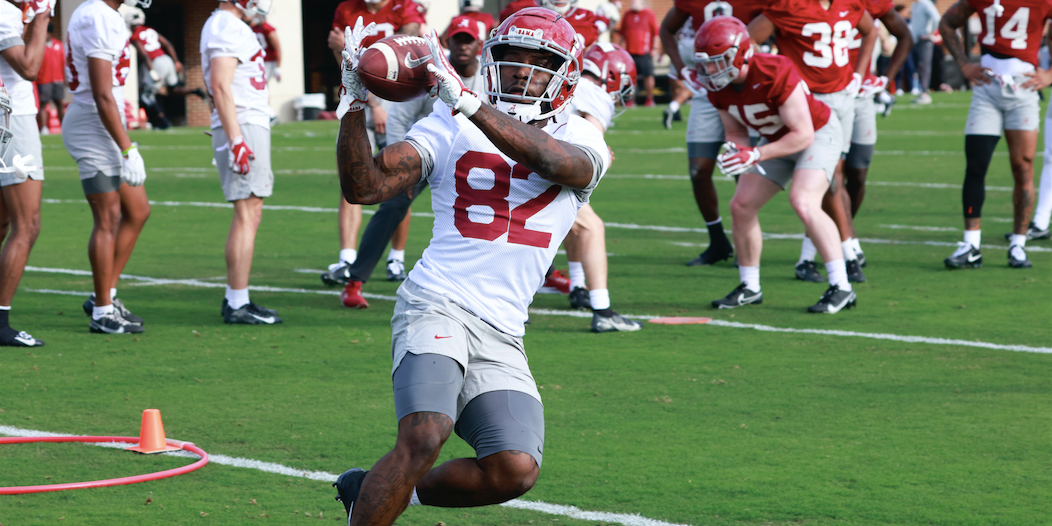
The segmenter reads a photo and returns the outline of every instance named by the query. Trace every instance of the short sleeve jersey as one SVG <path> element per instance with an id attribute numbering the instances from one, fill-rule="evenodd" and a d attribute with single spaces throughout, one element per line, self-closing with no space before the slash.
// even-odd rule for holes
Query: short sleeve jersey
<path id="1" fill-rule="evenodd" d="M 523 9 L 539 6 L 535 0 L 515 0 L 500 11 L 499 16 L 500 21 L 502 22 L 513 14 Z"/>
<path id="2" fill-rule="evenodd" d="M 620 32 L 625 41 L 625 48 L 631 55 L 645 55 L 651 53 L 654 37 L 658 35 L 659 30 L 655 15 L 650 9 L 645 8 L 640 11 L 629 11 L 622 17 Z"/>
<path id="3" fill-rule="evenodd" d="M 604 129 L 609 129 L 615 110 L 615 105 L 613 99 L 605 89 L 586 79 L 582 79 L 578 84 L 571 102 L 571 111 L 578 115 L 587 113 L 598 120 Z"/>
<path id="4" fill-rule="evenodd" d="M 874 20 L 878 20 L 894 8 L 894 4 L 893 0 L 867 0 L 866 8 Z M 849 64 L 856 64 L 860 53 L 862 38 L 861 33 L 856 29 L 852 30 L 852 35 L 849 47 Z M 871 73 L 867 77 L 874 77 Z"/>
<path id="5" fill-rule="evenodd" d="M 477 127 L 461 114 L 453 116 L 443 102 L 437 100 L 431 115 L 417 123 L 405 137 L 428 151 L 435 162 L 428 179 L 435 218 L 431 242 L 409 275 L 409 279 L 424 288 L 447 297 L 501 331 L 514 336 L 522 336 L 530 305 L 560 244 L 574 222 L 579 208 L 586 203 L 591 190 L 577 190 L 551 183 L 503 154 Z M 554 138 L 594 151 L 600 159 L 599 173 L 604 175 L 609 163 L 609 153 L 602 135 L 592 124 L 579 117 L 563 112 L 552 119 L 543 129 Z"/>
<path id="6" fill-rule="evenodd" d="M 75 101 L 95 107 L 88 70 L 88 58 L 95 58 L 110 61 L 113 65 L 111 70 L 113 96 L 119 108 L 124 109 L 124 85 L 129 73 L 131 56 L 130 35 L 123 17 L 101 0 L 88 0 L 77 8 L 71 15 L 67 29 L 67 57 L 66 79 Z"/>
<path id="7" fill-rule="evenodd" d="M 265 53 L 265 62 L 275 62 L 278 58 L 277 54 L 266 38 L 277 30 L 267 22 L 251 27 Z"/>
<path id="8" fill-rule="evenodd" d="M 1013 57 L 1036 66 L 1046 20 L 1052 16 L 1052 3 L 1046 0 L 1007 0 L 1003 1 L 985 0 L 968 0 L 969 5 L 976 11 L 982 26 L 979 41 L 983 53 L 992 53 L 1007 57 Z M 998 3 L 1004 10 L 997 10 Z"/>
<path id="9" fill-rule="evenodd" d="M 333 28 L 342 31 L 347 27 L 353 28 L 358 18 L 362 16 L 365 27 L 374 21 L 376 25 L 373 32 L 363 40 L 363 47 L 367 47 L 381 39 L 394 34 L 405 25 L 412 23 L 424 24 L 425 20 L 420 14 L 416 3 L 412 0 L 392 0 L 375 14 L 369 12 L 366 7 L 365 0 L 346 0 L 338 5 L 333 22 Z"/>
<path id="10" fill-rule="evenodd" d="M 151 60 L 155 59 L 166 54 L 161 45 L 160 40 L 160 36 L 158 32 L 152 28 L 140 25 L 135 27 L 132 32 L 131 41 L 141 43 L 147 55 Z"/>
<path id="11" fill-rule="evenodd" d="M 864 0 L 832 0 L 828 10 L 823 9 L 816 0 L 776 0 L 765 8 L 764 13 L 776 28 L 779 53 L 790 58 L 810 88 L 817 93 L 833 93 L 843 90 L 852 80 L 856 64 L 850 61 L 848 50 L 852 34 L 866 11 Z"/>
<path id="12" fill-rule="evenodd" d="M 268 99 L 269 95 L 264 65 L 264 52 L 250 27 L 239 18 L 227 11 L 216 9 L 203 26 L 200 42 L 200 49 L 203 75 L 209 96 L 214 94 L 211 84 L 211 60 L 220 57 L 233 57 L 239 61 L 231 85 L 231 89 L 237 111 L 237 120 L 239 124 L 249 124 L 256 125 L 269 129 L 270 123 Z M 211 117 L 211 129 L 221 128 L 218 112 L 213 106 Z"/>
<path id="13" fill-rule="evenodd" d="M 675 0 L 674 5 L 678 10 L 690 16 L 695 32 L 707 21 L 716 16 L 734 16 L 747 25 L 762 12 L 767 2 L 763 0 Z"/>
<path id="14" fill-rule="evenodd" d="M 23 78 L 15 72 L 6 59 L 0 56 L 0 75 L 7 80 L 7 88 L 12 104 L 12 115 L 32 115 L 37 113 L 33 83 Z M 22 38 L 24 27 L 21 10 L 8 2 L 3 2 L 0 6 L 0 51 L 25 44 Z"/>
<path id="15" fill-rule="evenodd" d="M 46 43 L 44 56 L 36 82 L 38 85 L 47 84 L 58 82 L 63 82 L 64 78 L 65 56 L 65 50 L 62 42 L 53 38 Z"/>
<path id="16" fill-rule="evenodd" d="M 776 141 L 789 132 L 779 113 L 779 109 L 789 98 L 797 87 L 803 83 L 815 131 L 821 128 L 829 121 L 830 109 L 826 104 L 814 98 L 789 59 L 782 56 L 766 54 L 755 54 L 749 63 L 749 69 L 741 91 L 736 90 L 734 83 L 721 90 L 708 92 L 708 100 L 718 109 L 725 110 L 737 120 L 749 128 L 754 129 L 770 142 Z"/>
<path id="17" fill-rule="evenodd" d="M 457 16 L 467 18 L 474 22 L 478 29 L 478 33 L 481 37 L 480 40 L 484 40 L 488 38 L 490 32 L 496 24 L 493 18 L 489 13 L 473 11 L 466 11 Z M 445 34 L 448 38 L 450 27 L 447 27 Z"/>
<path id="18" fill-rule="evenodd" d="M 566 14 L 565 18 L 577 33 L 581 34 L 584 39 L 584 46 L 586 48 L 596 42 L 601 34 L 609 29 L 609 21 L 604 17 L 586 9 L 578 8 Z"/>

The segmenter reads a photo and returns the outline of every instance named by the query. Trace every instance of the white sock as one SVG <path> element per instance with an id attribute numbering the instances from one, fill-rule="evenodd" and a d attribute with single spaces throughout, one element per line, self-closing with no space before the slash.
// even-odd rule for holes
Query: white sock
<path id="1" fill-rule="evenodd" d="M 710 222 L 705 222 L 706 226 L 712 226 L 717 225 L 722 223 L 722 215 L 715 220 Z"/>
<path id="2" fill-rule="evenodd" d="M 861 248 L 859 239 L 857 238 L 850 238 L 851 245 L 856 254 L 860 254 L 864 251 Z"/>
<path id="3" fill-rule="evenodd" d="M 421 501 L 419 499 L 416 488 L 414 487 L 408 506 L 417 506 L 422 505 Z"/>
<path id="4" fill-rule="evenodd" d="M 1050 222 L 1050 218 L 1052 218 L 1052 156 L 1046 156 L 1044 165 L 1040 179 L 1038 193 L 1038 198 L 1033 221 L 1035 225 L 1038 229 L 1045 230 L 1049 228 Z M 1047 144 L 1045 149 L 1052 149 Z"/>
<path id="5" fill-rule="evenodd" d="M 817 254 L 817 249 L 810 238 L 806 234 L 803 239 L 800 258 L 797 263 L 798 265 L 806 261 L 814 261 Z"/>
<path id="6" fill-rule="evenodd" d="M 357 249 L 341 249 L 339 255 L 340 261 L 348 264 L 352 263 L 356 260 L 357 254 Z"/>
<path id="7" fill-rule="evenodd" d="M 680 108 L 680 104 L 678 101 L 672 100 L 669 105 L 669 109 L 670 113 L 674 113 L 678 111 Z"/>
<path id="8" fill-rule="evenodd" d="M 849 240 L 841 242 L 842 250 L 844 257 L 846 261 L 853 261 L 857 260 L 857 256 L 854 250 L 853 244 L 850 239 Z"/>
<path id="9" fill-rule="evenodd" d="M 754 292 L 761 292 L 760 283 L 760 277 L 759 266 L 747 266 L 739 265 L 739 271 L 741 282 L 745 284 L 747 289 Z"/>
<path id="10" fill-rule="evenodd" d="M 1018 245 L 1021 247 L 1025 248 L 1027 239 L 1027 237 L 1025 234 L 1021 235 L 1012 233 L 1010 240 L 1010 246 Z"/>
<path id="11" fill-rule="evenodd" d="M 590 302 L 593 310 L 600 310 L 609 309 L 611 304 L 608 289 L 596 289 L 589 291 Z"/>
<path id="12" fill-rule="evenodd" d="M 404 262 L 405 258 L 405 250 L 397 250 L 392 248 L 389 252 L 388 260 L 395 260 Z"/>
<path id="13" fill-rule="evenodd" d="M 249 303 L 249 292 L 247 288 L 243 289 L 233 289 L 228 286 L 226 288 L 225 298 L 227 301 L 230 308 L 236 310 Z"/>
<path id="14" fill-rule="evenodd" d="M 568 261 L 569 271 L 569 277 L 571 281 L 571 290 L 577 288 L 586 288 L 586 280 L 582 262 Z"/>
<path id="15" fill-rule="evenodd" d="M 845 260 L 839 259 L 834 261 L 825 263 L 825 265 L 829 279 L 829 283 L 831 286 L 836 285 L 842 290 L 847 291 L 852 291 L 853 289 L 847 277 L 846 265 Z"/>
<path id="16" fill-rule="evenodd" d="M 92 317 L 95 321 L 105 316 L 114 312 L 114 308 L 112 304 L 109 304 L 101 307 L 99 306 L 93 306 Z"/>
<path id="17" fill-rule="evenodd" d="M 111 288 L 110 291 L 111 301 L 116 298 L 117 294 L 117 289 L 115 288 Z"/>
<path id="18" fill-rule="evenodd" d="M 964 235 L 964 241 L 969 244 L 973 247 L 978 249 L 981 245 L 981 230 L 965 230 Z"/>
<path id="19" fill-rule="evenodd" d="M 0 311 L 7 310 L 5 311 L 9 311 L 11 310 L 11 306 L 0 306 Z"/>

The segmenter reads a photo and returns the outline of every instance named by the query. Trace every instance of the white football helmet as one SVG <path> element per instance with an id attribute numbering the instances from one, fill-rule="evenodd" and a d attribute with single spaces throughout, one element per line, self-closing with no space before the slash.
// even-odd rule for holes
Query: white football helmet
<path id="1" fill-rule="evenodd" d="M 3 160 L 9 150 L 13 138 L 13 134 L 10 128 L 10 116 L 12 109 L 12 103 L 7 91 L 0 80 L 0 164 L 5 168 L 9 168 Z"/>
<path id="2" fill-rule="evenodd" d="M 223 1 L 229 1 L 249 16 L 266 16 L 272 8 L 273 0 L 220 0 Z"/>
<path id="3" fill-rule="evenodd" d="M 124 19 L 129 28 L 130 29 L 136 26 L 144 25 L 146 21 L 146 16 L 144 11 L 137 7 L 133 7 L 126 10 L 124 14 Z"/>
<path id="4" fill-rule="evenodd" d="M 556 12 L 564 16 L 575 8 L 577 0 L 539 0 L 538 5 Z"/>
<path id="5" fill-rule="evenodd" d="M 123 4 L 132 7 L 137 7 L 141 6 L 143 8 L 149 8 L 152 4 L 152 0 L 123 0 Z"/>

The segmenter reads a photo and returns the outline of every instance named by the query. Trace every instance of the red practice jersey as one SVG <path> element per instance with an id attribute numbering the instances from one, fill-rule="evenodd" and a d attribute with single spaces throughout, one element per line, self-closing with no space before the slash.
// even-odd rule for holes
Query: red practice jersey
<path id="1" fill-rule="evenodd" d="M 624 14 L 621 23 L 620 32 L 625 40 L 625 49 L 632 55 L 646 55 L 651 53 L 654 38 L 658 35 L 659 27 L 654 14 L 650 9 L 644 8 L 640 11 L 629 11 Z"/>
<path id="2" fill-rule="evenodd" d="M 596 42 L 601 34 L 609 29 L 609 20 L 603 16 L 586 9 L 576 8 L 566 14 L 565 18 L 577 33 L 581 34 L 584 39 L 586 48 Z"/>
<path id="3" fill-rule="evenodd" d="M 412 0 L 392 0 L 374 15 L 368 11 L 364 0 L 346 0 L 338 5 L 333 22 L 333 28 L 342 31 L 349 26 L 353 28 L 358 18 L 362 16 L 364 25 L 368 26 L 372 21 L 377 24 L 373 34 L 363 39 L 363 46 L 368 47 L 378 40 L 394 34 L 405 25 L 412 23 L 424 24 L 425 20 L 420 14 L 416 3 Z"/>
<path id="4" fill-rule="evenodd" d="M 480 31 L 479 34 L 482 35 L 482 40 L 487 39 L 491 30 L 496 26 L 493 16 L 488 13 L 475 11 L 466 11 L 457 16 L 469 18 L 477 24 Z M 448 26 L 445 35 L 448 38 L 449 30 Z"/>
<path id="5" fill-rule="evenodd" d="M 64 81 L 65 54 L 63 42 L 53 38 L 46 43 L 43 60 L 36 81 L 37 84 L 47 84 Z"/>
<path id="6" fill-rule="evenodd" d="M 141 43 L 145 52 L 151 60 L 155 59 L 166 54 L 161 45 L 159 35 L 156 30 L 142 25 L 136 26 L 131 36 L 131 41 Z"/>
<path id="7" fill-rule="evenodd" d="M 270 44 L 267 38 L 270 34 L 274 33 L 276 30 L 273 26 L 266 22 L 251 27 L 265 53 L 265 62 L 277 62 L 279 57 L 278 57 L 277 53 Z"/>
<path id="8" fill-rule="evenodd" d="M 695 33 L 703 23 L 716 16 L 734 16 L 747 25 L 756 17 L 761 14 L 768 2 L 764 0 L 675 0 L 674 5 L 678 10 L 691 16 Z"/>
<path id="9" fill-rule="evenodd" d="M 975 10 L 982 25 L 979 41 L 983 53 L 988 53 L 1005 57 L 1013 57 L 1034 65 L 1038 65 L 1038 52 L 1042 44 L 1042 36 L 1046 18 L 1050 18 L 1052 4 L 1045 0 L 1006 0 L 998 3 L 1004 8 L 999 16 L 992 0 L 968 0 L 969 5 Z"/>
<path id="10" fill-rule="evenodd" d="M 513 14 L 523 9 L 538 6 L 536 0 L 515 0 L 500 11 L 499 16 L 500 21 L 502 22 Z"/>
<path id="11" fill-rule="evenodd" d="M 852 80 L 857 64 L 850 60 L 848 50 L 852 33 L 867 10 L 864 0 L 832 0 L 829 10 L 824 10 L 816 0 L 776 0 L 764 9 L 764 14 L 775 26 L 780 55 L 789 57 L 811 89 L 817 93 L 833 93 L 843 90 Z"/>
<path id="12" fill-rule="evenodd" d="M 878 20 L 894 8 L 894 4 L 893 0 L 868 0 L 867 10 L 874 20 Z M 849 46 L 849 64 L 857 64 L 862 42 L 862 35 L 856 28 L 852 33 L 852 37 Z M 866 77 L 876 77 L 870 73 Z"/>
<path id="13" fill-rule="evenodd" d="M 716 109 L 726 110 L 737 120 L 746 126 L 757 131 L 770 142 L 778 140 L 789 132 L 779 113 L 779 109 L 789 98 L 797 86 L 801 85 L 802 79 L 789 59 L 783 56 L 766 54 L 756 54 L 750 59 L 748 72 L 744 83 L 739 85 L 731 84 L 721 90 L 708 92 L 708 99 Z M 803 84 L 815 130 L 822 128 L 828 121 L 831 111 L 826 104 L 813 98 L 805 83 Z M 737 91 L 734 86 L 740 86 L 743 90 Z"/>

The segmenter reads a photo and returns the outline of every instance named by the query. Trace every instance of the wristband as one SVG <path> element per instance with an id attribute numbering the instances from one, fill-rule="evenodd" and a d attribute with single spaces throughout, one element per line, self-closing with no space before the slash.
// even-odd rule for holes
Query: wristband
<path id="1" fill-rule="evenodd" d="M 481 106 L 481 101 L 472 92 L 467 92 L 461 96 L 457 104 L 456 110 L 463 114 L 465 117 L 470 118 L 474 115 Z"/>
<path id="2" fill-rule="evenodd" d="M 136 145 L 132 145 L 132 146 L 122 152 L 122 156 L 127 157 L 130 151 L 137 148 L 137 146 Z"/>

